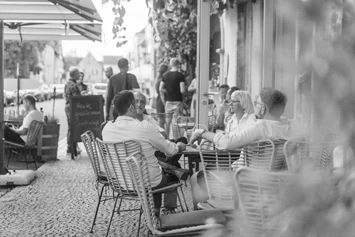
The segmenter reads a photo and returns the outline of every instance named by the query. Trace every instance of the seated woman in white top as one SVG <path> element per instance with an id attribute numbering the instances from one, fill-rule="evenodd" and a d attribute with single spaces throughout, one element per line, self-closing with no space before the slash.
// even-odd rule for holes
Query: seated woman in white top
<path id="1" fill-rule="evenodd" d="M 256 121 L 256 116 L 255 116 L 253 103 L 251 97 L 249 93 L 245 91 L 234 91 L 231 96 L 231 100 L 229 101 L 230 109 L 233 114 L 231 118 L 228 122 L 225 129 L 225 134 L 234 133 L 239 133 L 242 131 L 254 122 Z"/>

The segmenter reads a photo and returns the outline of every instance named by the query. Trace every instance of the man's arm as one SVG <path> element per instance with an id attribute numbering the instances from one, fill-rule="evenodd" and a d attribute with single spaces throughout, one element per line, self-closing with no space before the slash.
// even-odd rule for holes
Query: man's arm
<path id="1" fill-rule="evenodd" d="M 168 156 L 173 156 L 179 152 L 180 151 L 184 150 L 186 146 L 183 146 L 186 144 L 176 144 L 166 139 L 158 132 L 154 126 L 148 122 L 147 123 L 147 130 L 146 128 L 147 137 L 150 143 L 158 150 L 165 153 Z"/>
<path id="2" fill-rule="evenodd" d="M 9 128 L 18 134 L 21 135 L 26 135 L 28 131 L 28 128 L 22 127 L 22 125 L 19 129 Z"/>
<path id="3" fill-rule="evenodd" d="M 164 88 L 165 84 L 162 80 L 159 87 L 159 90 L 161 98 L 162 103 L 165 105 L 165 99 Z"/>
<path id="4" fill-rule="evenodd" d="M 110 110 L 113 97 L 113 89 L 111 85 L 111 80 L 108 81 L 106 96 L 106 120 L 108 121 L 110 117 Z"/>
<path id="5" fill-rule="evenodd" d="M 180 90 L 181 94 L 184 94 L 186 90 L 185 82 L 180 82 L 179 86 L 180 84 Z"/>
<path id="6" fill-rule="evenodd" d="M 193 134 L 191 137 L 190 143 L 192 143 L 200 138 L 203 138 L 210 141 L 214 143 L 218 149 L 225 150 L 232 150 L 240 147 L 255 141 L 262 139 L 262 134 L 259 128 L 255 125 L 251 125 L 251 126 L 239 133 L 225 134 L 227 135 L 220 134 L 216 134 L 208 131 L 202 132 L 202 129 L 197 129 Z"/>

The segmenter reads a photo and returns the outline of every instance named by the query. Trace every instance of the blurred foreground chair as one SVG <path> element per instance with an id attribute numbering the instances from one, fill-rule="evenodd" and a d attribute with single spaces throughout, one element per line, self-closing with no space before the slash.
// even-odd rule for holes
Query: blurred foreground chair
<path id="1" fill-rule="evenodd" d="M 104 196 L 104 199 L 102 199 L 104 190 L 106 190 L 105 193 L 110 189 L 109 183 L 106 174 L 103 170 L 104 168 L 100 166 L 99 154 L 97 148 L 97 144 L 95 136 L 91 130 L 87 131 L 81 135 L 81 139 L 84 145 L 86 151 L 89 157 L 94 173 L 96 177 L 96 188 L 98 195 L 99 198 L 97 204 L 94 217 L 91 228 L 90 233 L 93 233 L 93 230 L 95 223 L 99 207 L 101 203 L 114 198 L 114 195 L 107 197 L 107 195 Z M 99 192 L 99 186 L 101 186 L 101 190 Z"/>
<path id="2" fill-rule="evenodd" d="M 242 230 L 243 236 L 278 236 L 277 233 L 280 227 L 280 217 L 278 218 L 279 210 L 277 205 L 279 202 L 282 188 L 292 188 L 290 185 L 296 176 L 288 172 L 273 172 L 248 168 L 244 167 L 238 169 L 234 176 L 234 181 L 236 193 L 234 197 L 235 203 L 235 210 L 236 220 L 239 221 L 238 211 L 240 210 L 244 221 L 244 223 L 237 222 L 235 226 L 241 226 Z"/>
<path id="3" fill-rule="evenodd" d="M 155 211 L 153 199 L 153 193 L 150 182 L 146 158 L 144 156 L 141 152 L 136 152 L 126 159 L 134 182 L 135 188 L 137 192 L 146 217 L 146 221 L 150 231 L 155 235 L 162 236 L 185 236 L 197 234 L 207 230 L 217 231 L 209 236 L 218 236 L 218 232 L 223 231 L 225 227 L 221 224 L 224 224 L 226 220 L 222 213 L 218 210 L 201 211 L 197 211 L 159 216 Z"/>
<path id="4" fill-rule="evenodd" d="M 37 168 L 37 149 L 38 149 L 37 145 L 38 141 L 41 136 L 41 134 L 43 126 L 43 122 L 41 122 L 33 120 L 30 125 L 27 134 L 27 139 L 26 144 L 20 144 L 4 140 L 4 143 L 5 153 L 8 157 L 7 168 L 9 165 L 10 158 L 14 156 L 19 157 L 23 157 L 25 161 L 27 169 L 28 169 L 28 163 L 34 163 L 35 165 L 36 170 Z"/>
<path id="5" fill-rule="evenodd" d="M 309 142 L 293 140 L 290 140 L 285 143 L 284 148 L 284 152 L 286 156 L 287 165 L 289 170 L 296 171 L 302 168 L 303 166 L 308 165 L 316 169 L 320 169 L 331 168 L 333 167 L 333 150 L 337 145 L 337 141 L 317 142 Z"/>
<path id="6" fill-rule="evenodd" d="M 136 201 L 139 201 L 138 196 L 133 183 L 126 159 L 128 157 L 136 152 L 141 152 L 140 144 L 136 141 L 132 140 L 127 140 L 129 141 L 115 143 L 102 141 L 97 138 L 99 149 L 105 168 L 105 169 L 109 183 L 113 191 L 117 194 L 114 206 L 112 212 L 106 236 L 108 236 L 109 231 L 112 221 L 113 216 L 115 211 L 118 199 L 120 200 L 117 212 L 119 214 L 120 211 L 139 211 L 139 215 L 137 235 L 139 237 L 140 223 L 142 211 L 142 206 L 138 209 L 134 209 L 120 210 L 122 201 L 124 199 Z M 156 189 L 153 193 L 162 193 L 169 192 L 173 190 L 180 188 L 181 192 L 183 192 L 181 187 L 182 185 L 181 183 L 177 183 L 160 189 Z M 183 212 L 184 211 L 180 196 L 178 194 L 178 198 Z M 185 202 L 186 208 L 187 206 L 186 201 L 184 196 L 183 196 Z"/>
<path id="7" fill-rule="evenodd" d="M 233 210 L 233 188 L 232 177 L 235 170 L 239 167 L 249 167 L 264 170 L 279 170 L 285 168 L 285 158 L 283 151 L 284 140 L 278 140 L 274 141 L 268 140 L 263 140 L 259 141 L 256 141 L 234 150 L 226 151 L 213 149 L 210 142 L 206 141 L 201 144 L 200 149 L 200 154 L 208 196 L 208 200 L 203 203 L 198 203 L 198 207 L 201 209 L 209 209 L 214 208 L 229 212 Z"/>

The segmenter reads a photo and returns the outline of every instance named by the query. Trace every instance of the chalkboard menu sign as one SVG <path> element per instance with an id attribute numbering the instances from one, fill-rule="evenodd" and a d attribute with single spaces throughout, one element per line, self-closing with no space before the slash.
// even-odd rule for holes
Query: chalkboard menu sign
<path id="1" fill-rule="evenodd" d="M 70 98 L 71 126 L 71 143 L 81 142 L 81 135 L 88 130 L 92 131 L 96 137 L 101 137 L 101 132 L 100 127 L 103 122 L 104 118 L 103 109 L 103 97 L 100 95 L 90 95 L 86 96 L 73 96 Z"/>

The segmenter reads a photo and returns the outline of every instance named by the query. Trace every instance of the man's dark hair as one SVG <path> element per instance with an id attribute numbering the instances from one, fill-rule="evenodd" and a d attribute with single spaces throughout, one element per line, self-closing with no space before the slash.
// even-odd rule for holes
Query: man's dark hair
<path id="1" fill-rule="evenodd" d="M 124 68 L 128 66 L 128 60 L 125 58 L 120 58 L 118 61 L 118 67 L 121 68 L 119 69 Z"/>
<path id="2" fill-rule="evenodd" d="M 124 90 L 115 95 L 114 100 L 113 98 L 114 107 L 118 114 L 119 115 L 121 116 L 127 113 L 128 109 L 130 106 L 131 105 L 135 106 L 135 100 L 134 96 L 132 92 L 127 90 Z"/>
<path id="3" fill-rule="evenodd" d="M 24 100 L 28 101 L 31 105 L 35 106 L 36 104 L 36 98 L 32 95 L 28 94 L 24 96 L 23 99 Z"/>
<path id="4" fill-rule="evenodd" d="M 261 100 L 267 108 L 270 114 L 274 116 L 280 116 L 283 114 L 287 101 L 287 97 L 285 94 L 278 90 L 274 89 L 270 87 L 264 87 L 260 92 L 260 98 Z"/>
<path id="5" fill-rule="evenodd" d="M 232 86 L 229 90 L 228 94 L 229 94 L 230 97 L 234 91 L 238 91 L 241 89 L 235 86 Z"/>
<path id="6" fill-rule="evenodd" d="M 227 84 L 223 84 L 219 86 L 220 89 L 225 88 L 226 88 L 228 91 L 229 87 Z"/>

